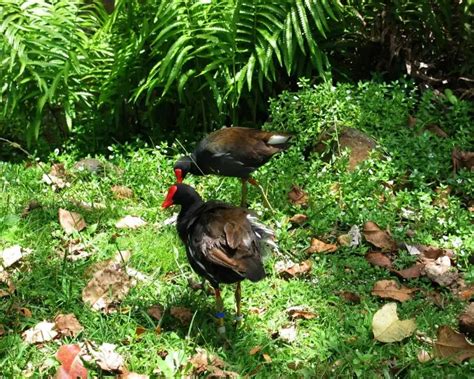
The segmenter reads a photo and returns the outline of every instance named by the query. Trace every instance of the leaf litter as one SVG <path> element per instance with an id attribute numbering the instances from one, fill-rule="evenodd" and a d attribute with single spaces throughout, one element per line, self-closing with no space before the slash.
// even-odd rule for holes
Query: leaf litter
<path id="1" fill-rule="evenodd" d="M 415 319 L 401 320 L 399 319 L 397 313 L 397 303 L 390 303 L 386 304 L 374 314 L 372 322 L 372 328 L 375 339 L 381 342 L 388 343 L 400 341 L 412 335 L 416 328 Z"/>
<path id="2" fill-rule="evenodd" d="M 467 359 L 474 357 L 474 345 L 468 342 L 464 335 L 453 330 L 448 326 L 441 326 L 438 328 L 437 339 L 434 345 L 434 350 L 435 356 L 442 358 L 447 358 L 450 360 L 460 363 Z"/>
<path id="3" fill-rule="evenodd" d="M 336 251 L 337 250 L 337 246 L 333 244 L 328 244 L 316 238 L 312 238 L 310 247 L 307 249 L 307 253 L 311 254 L 314 253 L 331 253 Z"/>
<path id="4" fill-rule="evenodd" d="M 86 227 L 86 223 L 84 219 L 81 214 L 63 209 L 59 207 L 58 215 L 59 221 L 61 226 L 66 233 L 67 234 L 71 234 L 75 232 L 79 232 Z"/>
<path id="5" fill-rule="evenodd" d="M 412 299 L 412 293 L 419 290 L 416 288 L 409 288 L 399 284 L 393 280 L 380 280 L 375 283 L 371 293 L 372 295 L 387 299 L 391 299 L 396 300 L 403 302 Z"/>
<path id="6" fill-rule="evenodd" d="M 397 250 L 397 245 L 395 241 L 392 237 L 389 232 L 381 230 L 379 226 L 375 222 L 369 221 L 364 224 L 363 230 L 363 234 L 366 240 L 373 245 L 385 251 L 391 252 Z"/>

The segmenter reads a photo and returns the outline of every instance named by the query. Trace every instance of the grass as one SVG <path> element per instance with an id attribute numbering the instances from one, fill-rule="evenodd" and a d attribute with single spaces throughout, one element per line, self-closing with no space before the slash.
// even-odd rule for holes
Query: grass
<path id="1" fill-rule="evenodd" d="M 312 271 L 306 278 L 283 280 L 273 269 L 278 256 L 269 256 L 266 262 L 268 277 L 259 283 L 243 283 L 245 322 L 237 330 L 227 321 L 229 348 L 218 338 L 212 317 L 214 298 L 189 287 L 188 278 L 198 279 L 187 264 L 183 247 L 173 226 L 159 226 L 172 213 L 159 208 L 167 189 L 173 182 L 172 164 L 181 151 L 174 146 L 150 146 L 138 143 L 111 147 L 107 158 L 121 170 L 107 170 L 104 175 L 76 175 L 71 187 L 55 193 L 40 179 L 52 162 L 62 162 L 70 170 L 79 155 L 73 150 L 51 155 L 42 166 L 37 162 L 30 166 L 0 162 L 0 249 L 17 243 L 34 251 L 10 271 L 17 289 L 13 295 L 0 298 L 0 322 L 7 331 L 0 339 L 0 365 L 4 377 L 21 377 L 32 371 L 34 377 L 53 376 L 59 364 L 53 357 L 59 345 L 87 340 L 114 343 L 125 358 L 130 371 L 151 374 L 159 367 L 170 376 L 183 376 L 191 372 L 189 360 L 200 347 L 218 356 L 228 364 L 226 368 L 242 376 L 271 377 L 448 377 L 465 378 L 474 368 L 474 361 L 455 365 L 439 358 L 420 364 L 416 356 L 421 349 L 431 352 L 431 347 L 413 336 L 399 343 L 383 344 L 373 340 L 371 321 L 375 312 L 386 302 L 370 295 L 375 280 L 396 278 L 384 269 L 372 266 L 364 259 L 364 254 L 371 249 L 367 242 L 356 248 L 340 247 L 334 254 L 310 256 Z M 250 205 L 276 233 L 281 252 L 295 261 L 309 258 L 304 251 L 313 236 L 332 242 L 353 225 L 371 220 L 390 230 L 398 241 L 430 244 L 454 249 L 459 267 L 468 282 L 474 279 L 472 267 L 467 263 L 474 246 L 471 215 L 466 205 L 472 197 L 473 174 L 464 170 L 454 177 L 450 171 L 450 152 L 453 146 L 472 151 L 473 141 L 468 132 L 472 121 L 465 103 L 452 104 L 428 94 L 421 97 L 407 84 L 380 85 L 372 83 L 350 86 L 311 88 L 304 83 L 299 93 L 285 93 L 271 104 L 272 121 L 266 128 L 284 129 L 299 133 L 292 148 L 258 171 L 257 178 L 267 190 L 276 212 L 271 214 L 263 208 L 259 193 L 251 187 L 249 195 Z M 125 248 L 132 252 L 130 266 L 152 278 L 151 283 L 138 283 L 121 303 L 118 312 L 106 315 L 93 311 L 81 301 L 81 292 L 87 282 L 86 271 L 94 263 L 108 259 Z M 380 143 L 375 152 L 353 172 L 346 171 L 347 152 L 325 162 L 314 155 L 304 158 L 308 143 L 329 125 L 358 127 Z M 438 290 L 445 299 L 445 309 L 437 308 L 421 290 L 414 299 L 398 305 L 399 318 L 416 318 L 417 330 L 434 339 L 438 325 L 457 326 L 456 318 L 465 305 L 449 292 L 423 277 L 404 284 L 428 291 Z M 74 313 L 85 329 L 79 336 L 34 346 L 22 342 L 21 333 L 42 320 L 52 320 L 58 313 Z M 79 237 L 93 248 L 91 258 L 74 262 L 63 260 L 58 253 L 66 238 L 57 220 L 58 207 L 82 213 L 89 225 Z M 206 177 L 187 179 L 206 199 L 215 198 L 238 204 L 240 192 L 238 179 Z M 272 337 L 272 333 L 291 324 L 285 309 L 302 304 L 317 313 L 316 319 L 296 321 L 297 339 L 292 344 Z M 298 184 L 310 194 L 309 208 L 303 209 L 289 203 L 286 194 L 293 184 Z M 148 225 L 138 230 L 116 231 L 115 222 L 129 213 L 147 220 Z M 194 317 L 191 325 L 182 325 L 168 313 L 172 305 L 191 308 Z M 158 303 L 165 307 L 161 334 L 154 331 L 158 323 L 147 315 L 147 308 Z M 109 188 L 114 184 L 126 185 L 135 191 L 133 199 L 115 200 Z M 74 206 L 72 199 L 105 203 L 106 209 L 87 212 Z M 444 139 L 421 130 L 424 124 L 436 122 L 450 135 Z M 444 206 L 436 205 L 438 186 L 449 186 L 453 189 Z M 340 291 L 357 292 L 361 297 L 361 304 L 349 304 L 336 294 Z M 310 217 L 303 227 L 294 228 L 287 219 L 296 213 L 305 213 Z M 233 287 L 224 285 L 223 297 L 229 315 L 233 309 Z M 400 251 L 395 264 L 406 268 L 413 262 L 408 253 Z M 43 206 L 20 218 L 23 208 L 34 198 Z M 417 117 L 417 126 L 412 130 L 405 125 L 408 113 Z M 91 363 L 88 367 L 91 376 L 108 376 Z M 163 363 L 163 351 L 183 364 Z M 31 310 L 32 317 L 24 317 L 18 311 L 22 306 Z M 264 314 L 249 313 L 251 307 L 264 308 Z M 248 351 L 260 344 L 262 351 L 252 356 Z M 405 236 L 408 229 L 416 231 L 413 239 Z M 138 326 L 147 330 L 143 335 L 135 335 Z M 267 353 L 273 361 L 266 363 L 261 353 Z M 415 213 L 407 219 L 403 210 L 411 210 Z"/>

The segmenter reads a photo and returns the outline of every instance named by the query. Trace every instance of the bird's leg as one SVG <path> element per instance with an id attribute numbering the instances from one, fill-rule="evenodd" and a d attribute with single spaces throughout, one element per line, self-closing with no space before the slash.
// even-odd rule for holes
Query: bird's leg
<path id="1" fill-rule="evenodd" d="M 263 188 L 254 178 L 248 178 L 247 181 L 252 185 L 257 187 L 260 191 L 263 197 L 264 203 L 267 208 L 271 210 L 271 212 L 275 212 L 269 201 Z"/>
<path id="2" fill-rule="evenodd" d="M 241 312 L 241 282 L 237 282 L 235 293 L 236 313 L 235 320 L 238 326 L 240 324 L 243 319 L 243 316 Z"/>
<path id="3" fill-rule="evenodd" d="M 216 313 L 215 315 L 217 319 L 218 331 L 218 333 L 222 335 L 225 334 L 224 317 L 225 317 L 223 300 L 222 299 L 219 288 L 215 288 L 216 308 Z"/>
<path id="4" fill-rule="evenodd" d="M 241 178 L 242 185 L 241 198 L 241 207 L 247 207 L 247 194 L 248 193 L 247 180 L 249 179 L 245 178 Z"/>

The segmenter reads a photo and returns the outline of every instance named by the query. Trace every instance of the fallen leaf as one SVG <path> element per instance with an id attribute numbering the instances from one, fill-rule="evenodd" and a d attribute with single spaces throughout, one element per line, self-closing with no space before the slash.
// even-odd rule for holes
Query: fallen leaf
<path id="1" fill-rule="evenodd" d="M 82 292 L 82 298 L 85 303 L 91 306 L 93 310 L 110 312 L 112 304 L 117 303 L 125 297 L 130 289 L 131 285 L 130 279 L 127 273 L 123 270 L 119 264 L 110 264 L 103 269 L 96 272 L 91 279 Z"/>
<path id="2" fill-rule="evenodd" d="M 388 268 L 392 267 L 392 263 L 389 257 L 388 258 L 385 254 L 378 252 L 370 252 L 365 255 L 365 259 L 370 263 L 376 266 L 384 267 Z"/>
<path id="3" fill-rule="evenodd" d="M 50 341 L 55 338 L 58 334 L 54 329 L 55 324 L 46 321 L 42 321 L 33 327 L 29 329 L 22 333 L 22 337 L 26 343 L 32 344 Z"/>
<path id="4" fill-rule="evenodd" d="M 192 311 L 188 308 L 184 307 L 171 307 L 170 312 L 171 315 L 179 320 L 183 325 L 187 325 L 191 322 L 193 315 Z"/>
<path id="5" fill-rule="evenodd" d="M 337 250 L 337 246 L 333 244 L 328 244 L 315 238 L 311 238 L 311 245 L 307 250 L 308 253 L 331 253 Z"/>
<path id="6" fill-rule="evenodd" d="M 407 121 L 407 125 L 409 128 L 413 128 L 416 124 L 417 120 L 414 116 L 410 115 L 408 115 Z"/>
<path id="7" fill-rule="evenodd" d="M 408 268 L 401 270 L 391 270 L 391 273 L 392 272 L 404 279 L 410 279 L 417 278 L 423 275 L 424 264 L 420 263 L 417 263 L 412 266 Z"/>
<path id="8" fill-rule="evenodd" d="M 61 257 L 71 261 L 76 261 L 87 258 L 91 255 L 91 248 L 80 242 L 80 239 L 73 239 L 65 242 L 65 243 L 60 249 L 59 253 Z"/>
<path id="9" fill-rule="evenodd" d="M 141 326 L 137 326 L 135 330 L 135 335 L 138 339 L 139 338 L 147 331 L 147 329 Z"/>
<path id="10" fill-rule="evenodd" d="M 306 309 L 305 307 L 301 306 L 292 306 L 294 307 L 289 307 L 286 311 L 289 316 L 292 320 L 301 319 L 312 319 L 316 317 L 317 315 L 313 312 Z"/>
<path id="11" fill-rule="evenodd" d="M 92 350 L 91 353 L 97 364 L 101 369 L 110 372 L 122 372 L 124 369 L 124 359 L 119 353 L 115 352 L 116 345 L 108 343 L 104 343 L 96 350 Z"/>
<path id="12" fill-rule="evenodd" d="M 433 134 L 442 138 L 448 138 L 448 134 L 436 124 L 430 124 L 426 126 L 425 126 L 424 130 L 429 132 Z"/>
<path id="13" fill-rule="evenodd" d="M 76 206 L 86 211 L 101 210 L 106 209 L 106 205 L 104 203 L 98 202 L 88 202 L 81 200 L 77 200 L 71 199 L 70 201 Z"/>
<path id="14" fill-rule="evenodd" d="M 297 337 L 297 331 L 295 326 L 293 325 L 287 327 L 279 329 L 277 336 L 281 339 L 289 343 L 291 343 L 295 341 Z"/>
<path id="15" fill-rule="evenodd" d="M 350 246 L 351 240 L 351 238 L 349 234 L 342 234 L 337 237 L 337 241 L 340 246 Z"/>
<path id="16" fill-rule="evenodd" d="M 15 245 L 8 248 L 6 248 L 2 251 L 0 253 L 3 262 L 2 265 L 6 268 L 12 265 L 18 261 L 23 257 L 21 245 Z"/>
<path id="17" fill-rule="evenodd" d="M 459 331 L 471 337 L 474 337 L 474 303 L 470 303 L 470 304 L 461 315 L 460 315 L 458 320 L 459 324 Z"/>
<path id="18" fill-rule="evenodd" d="M 163 315 L 163 308 L 161 305 L 157 304 L 152 306 L 147 310 L 147 314 L 153 318 L 159 321 L 160 321 Z"/>
<path id="19" fill-rule="evenodd" d="M 369 221 L 364 224 L 363 230 L 363 234 L 366 240 L 373 245 L 385 251 L 397 251 L 397 245 L 396 243 L 388 232 L 381 230 L 379 226 L 375 222 Z"/>
<path id="20" fill-rule="evenodd" d="M 117 185 L 115 185 L 111 187 L 111 190 L 115 198 L 120 200 L 121 199 L 133 198 L 133 191 L 129 188 L 125 186 Z"/>
<path id="21" fill-rule="evenodd" d="M 347 302 L 350 303 L 355 304 L 359 304 L 361 299 L 359 295 L 355 293 L 346 291 L 341 291 L 343 292 L 339 292 L 339 296 Z"/>
<path id="22" fill-rule="evenodd" d="M 417 246 L 413 245 L 408 245 L 410 244 L 403 243 L 403 244 L 410 255 L 415 256 L 420 256 L 421 254 L 421 253 Z"/>
<path id="23" fill-rule="evenodd" d="M 268 354 L 264 353 L 263 352 L 262 356 L 266 363 L 271 363 L 272 361 L 271 357 Z"/>
<path id="24" fill-rule="evenodd" d="M 431 291 L 427 293 L 426 292 L 426 297 L 434 304 L 438 307 L 442 309 L 444 309 L 445 308 L 444 299 L 442 295 L 439 292 L 435 291 Z"/>
<path id="25" fill-rule="evenodd" d="M 448 326 L 442 326 L 438 327 L 437 340 L 434 345 L 434 352 L 437 357 L 446 358 L 460 363 L 467 359 L 474 357 L 474 345 L 469 343 L 464 335 L 453 330 Z"/>
<path id="26" fill-rule="evenodd" d="M 453 172 L 455 173 L 460 169 L 465 168 L 468 170 L 472 171 L 474 168 L 474 152 L 466 152 L 455 148 L 452 152 L 452 156 Z"/>
<path id="27" fill-rule="evenodd" d="M 458 296 L 461 300 L 468 301 L 472 299 L 474 295 L 474 286 L 472 283 L 470 286 L 459 291 Z"/>
<path id="28" fill-rule="evenodd" d="M 420 245 L 415 246 L 417 247 L 420 252 L 420 257 L 423 259 L 430 259 L 435 260 L 443 256 L 447 255 L 447 251 L 441 248 L 430 246 Z"/>
<path id="29" fill-rule="evenodd" d="M 36 209 L 41 208 L 42 206 L 39 202 L 35 200 L 31 200 L 23 210 L 22 209 L 21 217 L 24 218 L 32 211 Z"/>
<path id="30" fill-rule="evenodd" d="M 81 347 L 76 344 L 72 344 L 68 345 L 62 345 L 56 353 L 56 357 L 61 364 L 57 371 L 55 378 L 58 379 L 75 379 L 79 378 L 83 379 L 87 379 L 87 369 L 83 365 L 82 361 L 80 357 Z"/>
<path id="31" fill-rule="evenodd" d="M 52 164 L 51 171 L 47 174 L 43 174 L 42 179 L 43 182 L 51 186 L 54 192 L 55 191 L 71 186 L 68 180 L 68 174 L 65 169 L 63 163 Z"/>
<path id="32" fill-rule="evenodd" d="M 452 191 L 452 187 L 448 186 L 446 187 L 439 187 L 435 189 L 436 195 L 432 202 L 433 205 L 442 208 L 447 208 L 449 205 L 449 196 Z"/>
<path id="33" fill-rule="evenodd" d="M 3 324 L 0 324 L 0 336 L 2 336 L 6 333 L 5 328 Z"/>
<path id="34" fill-rule="evenodd" d="M 70 234 L 77 231 L 78 232 L 84 229 L 86 225 L 84 218 L 78 213 L 65 210 L 66 209 L 59 208 L 58 215 L 60 224 L 63 229 L 66 233 L 66 234 Z"/>
<path id="35" fill-rule="evenodd" d="M 251 356 L 256 354 L 262 350 L 262 347 L 259 345 L 256 346 L 251 349 L 250 348 L 249 355 L 251 355 Z"/>
<path id="36" fill-rule="evenodd" d="M 306 260 L 298 264 L 296 264 L 290 261 L 287 262 L 283 261 L 278 261 L 275 265 L 275 269 L 280 276 L 287 279 L 293 278 L 306 275 L 311 272 L 312 263 L 310 260 Z"/>
<path id="37" fill-rule="evenodd" d="M 303 214 L 296 214 L 290 218 L 289 221 L 292 223 L 297 225 L 301 225 L 308 220 L 308 216 L 307 216 Z"/>
<path id="38" fill-rule="evenodd" d="M 77 319 L 74 314 L 59 314 L 55 319 L 55 328 L 61 336 L 74 337 L 78 335 L 84 329 Z"/>
<path id="39" fill-rule="evenodd" d="M 143 226 L 147 224 L 148 223 L 141 218 L 135 216 L 127 215 L 116 222 L 115 226 L 120 229 L 136 229 Z"/>
<path id="40" fill-rule="evenodd" d="M 295 205 L 300 205 L 304 207 L 308 205 L 309 198 L 308 194 L 299 187 L 300 186 L 293 185 L 291 190 L 288 193 L 288 198 L 291 203 Z"/>
<path id="41" fill-rule="evenodd" d="M 4 284 L 6 287 L 6 289 L 0 288 L 0 298 L 6 296 L 13 294 L 16 289 L 16 288 L 13 282 L 10 277 L 9 273 L 7 271 L 3 271 L 0 267 L 0 283 Z"/>
<path id="42" fill-rule="evenodd" d="M 418 354 L 417 353 L 417 358 L 420 363 L 425 363 L 431 360 L 432 358 L 430 354 L 424 350 L 420 350 Z"/>
<path id="43" fill-rule="evenodd" d="M 119 375 L 118 374 L 118 379 L 148 379 L 150 378 L 149 375 L 134 373 L 136 372 L 129 372 L 127 371 L 123 373 Z"/>
<path id="44" fill-rule="evenodd" d="M 255 314 L 259 315 L 263 315 L 266 311 L 266 308 L 264 307 L 249 307 L 249 312 Z"/>
<path id="45" fill-rule="evenodd" d="M 459 276 L 458 271 L 453 267 L 451 265 L 449 257 L 443 256 L 433 261 L 427 262 L 424 267 L 424 272 L 431 280 L 435 282 L 441 286 L 446 287 L 456 282 Z"/>
<path id="46" fill-rule="evenodd" d="M 30 318 L 32 317 L 32 313 L 28 308 L 24 307 L 19 307 L 21 308 L 15 308 L 20 315 L 26 318 Z"/>
<path id="47" fill-rule="evenodd" d="M 387 343 L 400 341 L 413 334 L 416 328 L 416 325 L 414 319 L 402 320 L 404 321 L 399 320 L 397 313 L 397 303 L 389 303 L 386 304 L 374 314 L 372 322 L 372 327 L 375 339 L 381 342 Z"/>
<path id="48" fill-rule="evenodd" d="M 194 369 L 194 374 L 202 374 L 206 371 L 214 374 L 225 366 L 225 363 L 219 357 L 210 354 L 205 350 L 201 348 L 197 348 L 195 354 L 191 357 L 189 361 Z M 225 375 L 221 377 L 226 377 Z"/>
<path id="49" fill-rule="evenodd" d="M 393 280 L 380 280 L 375 283 L 371 293 L 372 295 L 377 296 L 384 298 L 396 300 L 403 302 L 412 299 L 412 293 L 418 290 L 417 288 L 409 288 L 399 284 Z"/>

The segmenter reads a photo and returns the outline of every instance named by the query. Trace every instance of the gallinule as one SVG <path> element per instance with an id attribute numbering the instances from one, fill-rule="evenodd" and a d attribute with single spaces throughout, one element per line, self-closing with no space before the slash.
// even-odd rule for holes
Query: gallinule
<path id="1" fill-rule="evenodd" d="M 204 202 L 198 193 L 191 187 L 185 184 L 175 184 L 169 188 L 168 193 L 161 207 L 166 208 L 172 205 L 182 205 L 177 221 L 177 231 L 186 248 L 187 257 L 191 266 L 195 272 L 209 281 L 215 291 L 218 326 L 220 334 L 225 332 L 223 303 L 220 293 L 219 284 L 237 283 L 235 294 L 236 306 L 236 320 L 241 321 L 241 289 L 240 282 L 245 279 L 256 282 L 266 277 L 262 260 L 262 252 L 265 244 L 275 247 L 273 231 L 260 223 L 254 215 L 248 210 L 217 201 Z"/>
<path id="2" fill-rule="evenodd" d="M 180 184 L 188 172 L 197 175 L 217 174 L 222 176 L 239 177 L 242 181 L 242 191 L 241 206 L 246 206 L 247 188 L 247 182 L 258 187 L 262 193 L 267 206 L 271 209 L 262 187 L 251 177 L 251 173 L 269 161 L 272 156 L 288 148 L 291 135 L 279 132 L 269 132 L 256 129 L 240 127 L 227 127 L 216 131 L 201 140 L 191 155 L 182 157 L 175 163 L 174 170 L 177 180 Z"/>

